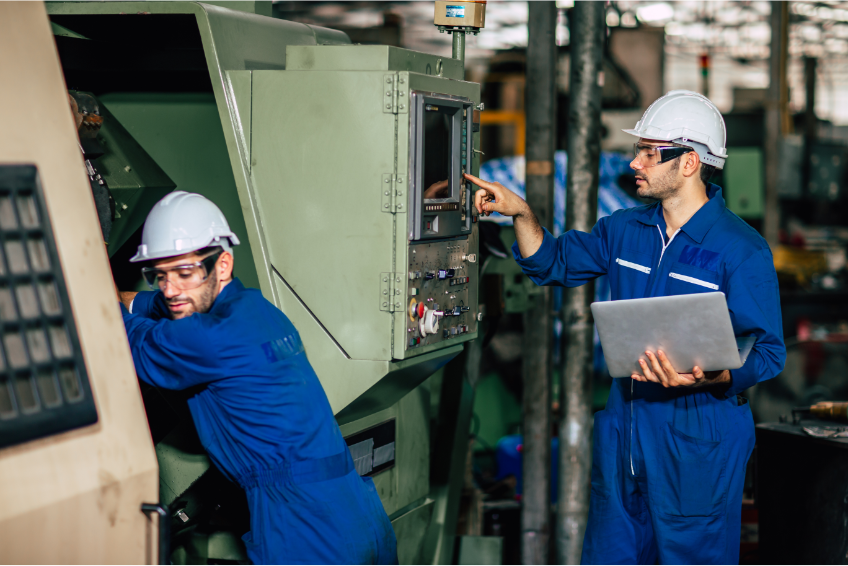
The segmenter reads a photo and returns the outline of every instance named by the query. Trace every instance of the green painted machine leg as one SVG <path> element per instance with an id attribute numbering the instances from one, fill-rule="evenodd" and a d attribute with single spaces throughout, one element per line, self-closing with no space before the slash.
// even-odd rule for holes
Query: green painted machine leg
<path id="1" fill-rule="evenodd" d="M 430 495 L 435 501 L 435 508 L 423 546 L 425 550 L 421 563 L 436 564 L 451 564 L 453 560 L 459 506 L 465 471 L 474 396 L 474 387 L 479 378 L 479 371 L 482 352 L 482 337 L 467 343 L 462 353 L 445 367 L 441 390 L 437 426 L 435 430 L 433 448 L 431 452 L 431 488 Z"/>

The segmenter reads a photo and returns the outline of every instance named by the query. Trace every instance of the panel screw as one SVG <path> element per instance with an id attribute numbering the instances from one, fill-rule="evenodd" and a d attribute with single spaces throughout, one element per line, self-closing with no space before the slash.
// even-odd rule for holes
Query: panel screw
<path id="1" fill-rule="evenodd" d="M 398 204 L 397 207 L 399 209 L 403 208 L 402 207 L 402 204 Z"/>
<path id="2" fill-rule="evenodd" d="M 387 91 L 386 94 L 386 96 L 391 96 L 391 92 L 389 91 Z"/>
<path id="3" fill-rule="evenodd" d="M 389 208 L 389 204 L 385 204 L 384 207 L 385 208 Z"/>
<path id="4" fill-rule="evenodd" d="M 391 77 L 387 77 L 386 80 L 387 84 L 391 84 L 392 80 Z"/>
<path id="5" fill-rule="evenodd" d="M 405 92 L 404 91 L 400 91 L 399 94 L 399 96 L 404 96 L 405 94 Z"/>
<path id="6" fill-rule="evenodd" d="M 398 308 L 400 307 L 400 303 L 395 303 L 395 307 Z"/>
<path id="7" fill-rule="evenodd" d="M 383 181 L 386 183 L 390 183 L 390 179 L 388 178 L 387 178 Z"/>
<path id="8" fill-rule="evenodd" d="M 399 107 L 401 110 L 405 108 L 405 105 L 401 104 Z"/>
<path id="9" fill-rule="evenodd" d="M 388 196 L 389 195 L 389 191 L 385 191 L 384 194 L 384 195 Z"/>
<path id="10" fill-rule="evenodd" d="M 387 295 L 388 294 L 387 290 L 384 289 L 383 292 L 384 295 Z"/>
<path id="11" fill-rule="evenodd" d="M 386 109 L 390 109 L 391 108 L 391 104 L 386 104 Z"/>
<path id="12" fill-rule="evenodd" d="M 403 178 L 402 177 L 398 177 L 397 180 L 398 183 L 402 183 L 403 182 Z"/>
<path id="13" fill-rule="evenodd" d="M 404 84 L 404 78 L 400 77 L 402 78 L 399 78 L 399 82 L 400 84 Z"/>
<path id="14" fill-rule="evenodd" d="M 383 307 L 387 307 L 388 305 L 387 301 L 386 303 L 385 301 L 382 305 Z"/>
<path id="15" fill-rule="evenodd" d="M 397 191 L 397 196 L 401 196 L 403 195 L 402 191 Z"/>

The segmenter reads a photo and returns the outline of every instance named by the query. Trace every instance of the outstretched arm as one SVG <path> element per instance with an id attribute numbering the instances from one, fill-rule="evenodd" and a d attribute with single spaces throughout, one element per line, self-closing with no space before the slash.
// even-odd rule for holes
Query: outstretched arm
<path id="1" fill-rule="evenodd" d="M 538 220 L 526 201 L 499 183 L 495 183 L 482 180 L 472 175 L 464 174 L 464 178 L 481 188 L 475 193 L 474 203 L 479 213 L 488 215 L 494 212 L 513 217 L 513 221 L 516 237 L 521 255 L 524 259 L 534 255 L 542 245 L 544 238 L 544 232 Z"/>

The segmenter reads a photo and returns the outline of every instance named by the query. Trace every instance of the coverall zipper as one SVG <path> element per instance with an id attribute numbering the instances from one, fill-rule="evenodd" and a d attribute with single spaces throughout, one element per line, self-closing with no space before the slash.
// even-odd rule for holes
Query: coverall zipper
<path id="1" fill-rule="evenodd" d="M 633 426 L 634 417 L 633 404 L 634 384 L 634 380 L 631 378 L 630 399 L 630 461 L 631 475 L 635 478 L 635 471 L 633 461 Z M 660 257 L 657 268 L 657 273 L 661 264 L 664 253 L 675 237 L 680 232 L 680 228 L 670 237 L 668 242 L 666 244 L 664 235 L 661 227 L 657 225 L 658 230 L 660 234 L 662 248 Z"/>

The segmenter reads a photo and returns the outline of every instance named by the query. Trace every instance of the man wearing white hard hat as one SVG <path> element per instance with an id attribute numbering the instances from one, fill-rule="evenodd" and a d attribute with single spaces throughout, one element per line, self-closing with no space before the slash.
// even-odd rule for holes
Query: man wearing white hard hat
<path id="1" fill-rule="evenodd" d="M 130 261 L 144 263 L 142 274 L 153 291 L 122 295 L 123 317 L 138 377 L 153 386 L 177 390 L 197 388 L 188 403 L 200 440 L 214 463 L 228 478 L 245 488 L 250 512 L 251 530 L 243 537 L 250 560 L 257 564 L 311 563 L 316 564 L 348 564 L 397 563 L 396 538 L 371 479 L 359 477 L 322 387 L 309 362 L 298 333 L 286 316 L 254 289 L 247 289 L 232 275 L 234 262 L 232 247 L 240 243 L 217 206 L 201 195 L 176 191 L 163 198 L 148 215 L 138 252 Z"/>
<path id="2" fill-rule="evenodd" d="M 698 93 L 680 90 L 667 93 L 650 106 L 634 129 L 624 131 L 637 137 L 632 164 L 640 197 L 657 200 L 653 204 L 618 211 L 599 220 L 590 234 L 572 230 L 556 238 L 541 227 L 525 201 L 502 186 L 466 176 L 481 188 L 475 195 L 475 205 L 481 213 L 497 212 L 513 217 L 517 241 L 512 250 L 517 263 L 537 284 L 575 287 L 607 274 L 614 300 L 720 291 L 725 292 L 735 335 L 756 337 L 754 348 L 741 369 L 705 372 L 696 367 L 691 374 L 676 374 L 663 352 L 647 353 L 640 372 L 614 381 L 606 409 L 595 414 L 592 483 L 589 518 L 583 548 L 583 563 L 680 564 L 733 564 L 739 560 L 742 495 L 746 466 L 754 445 L 754 424 L 747 400 L 737 395 L 759 382 L 773 377 L 783 369 L 785 356 L 777 279 L 770 250 L 762 236 L 726 208 L 721 188 L 708 182 L 715 169 L 722 169 L 727 158 L 725 124 L 713 102 Z"/>

